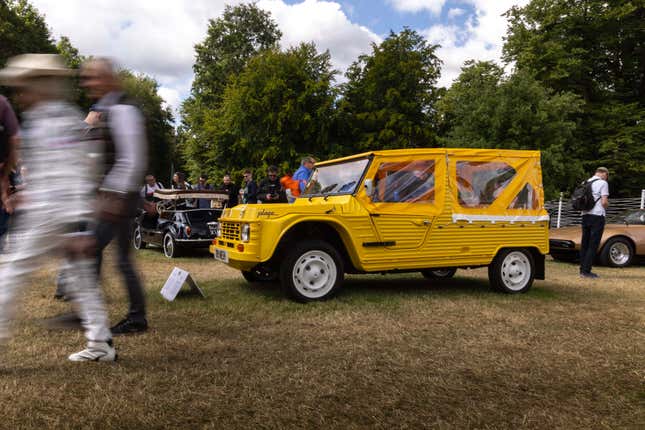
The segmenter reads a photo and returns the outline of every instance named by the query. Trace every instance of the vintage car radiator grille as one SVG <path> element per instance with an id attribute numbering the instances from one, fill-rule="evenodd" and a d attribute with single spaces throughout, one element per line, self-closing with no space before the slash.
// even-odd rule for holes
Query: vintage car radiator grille
<path id="1" fill-rule="evenodd" d="M 228 222 L 221 222 L 221 228 L 222 238 L 224 239 L 238 241 L 240 240 L 240 223 Z"/>

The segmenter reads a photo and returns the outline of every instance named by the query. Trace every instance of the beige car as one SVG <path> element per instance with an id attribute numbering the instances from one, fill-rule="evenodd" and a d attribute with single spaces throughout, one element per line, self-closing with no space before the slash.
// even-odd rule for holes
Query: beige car
<path id="1" fill-rule="evenodd" d="M 605 226 L 598 251 L 598 259 L 601 264 L 613 267 L 626 267 L 633 263 L 636 258 L 645 256 L 645 209 L 629 211 L 609 220 Z M 581 226 L 570 226 L 558 229 L 551 229 L 549 233 L 550 253 L 554 259 L 564 261 L 573 261 L 579 258 L 581 235 Z"/>

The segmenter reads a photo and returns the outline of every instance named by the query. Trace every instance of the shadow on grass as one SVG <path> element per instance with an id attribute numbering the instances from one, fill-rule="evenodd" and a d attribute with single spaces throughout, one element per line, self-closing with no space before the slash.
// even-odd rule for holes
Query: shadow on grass
<path id="1" fill-rule="evenodd" d="M 449 298 L 460 297 L 476 297 L 484 299 L 492 299 L 512 296 L 492 290 L 487 279 L 463 277 L 457 277 L 449 279 L 428 279 L 403 275 L 366 275 L 364 276 L 351 276 L 346 278 L 343 285 L 331 300 L 346 303 L 364 302 L 369 303 L 389 302 L 393 300 L 414 298 L 445 297 Z M 275 302 L 285 300 L 285 292 L 278 283 L 243 283 L 242 288 L 245 293 Z M 532 300 L 550 300 L 557 299 L 560 295 L 550 286 L 533 287 L 527 293 L 514 295 L 517 299 Z"/>

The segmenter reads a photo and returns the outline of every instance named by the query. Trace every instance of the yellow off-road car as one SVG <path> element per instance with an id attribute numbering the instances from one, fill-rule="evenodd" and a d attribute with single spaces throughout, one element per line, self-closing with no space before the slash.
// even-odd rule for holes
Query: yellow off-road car
<path id="1" fill-rule="evenodd" d="M 376 151 L 318 163 L 304 193 L 291 204 L 247 204 L 225 209 L 218 225 L 217 236 L 210 248 L 216 259 L 242 271 L 243 276 L 250 282 L 280 281 L 292 298 L 304 302 L 328 298 L 341 287 L 345 273 L 374 273 L 419 271 L 428 278 L 451 278 L 457 269 L 487 266 L 491 285 L 502 292 L 515 293 L 528 291 L 534 279 L 544 279 L 544 257 L 548 252 L 548 215 L 544 208 L 539 151 L 468 149 L 406 149 Z"/>

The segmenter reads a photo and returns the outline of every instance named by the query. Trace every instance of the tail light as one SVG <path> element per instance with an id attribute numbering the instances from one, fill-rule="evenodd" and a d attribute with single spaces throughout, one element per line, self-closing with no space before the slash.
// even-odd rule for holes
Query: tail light
<path id="1" fill-rule="evenodd" d="M 189 236 L 191 235 L 191 228 L 190 226 L 186 226 L 185 230 L 188 237 Z"/>

